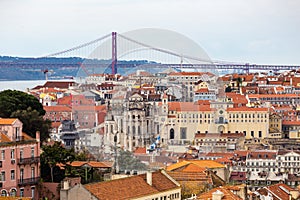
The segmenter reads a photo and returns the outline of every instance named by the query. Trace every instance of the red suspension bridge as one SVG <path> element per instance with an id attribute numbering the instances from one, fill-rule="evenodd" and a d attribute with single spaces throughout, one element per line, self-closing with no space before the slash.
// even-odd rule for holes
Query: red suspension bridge
<path id="1" fill-rule="evenodd" d="M 36 59 L 37 63 L 23 61 L 9 62 L 0 62 L 0 68 L 8 67 L 19 67 L 24 68 L 37 66 L 44 69 L 44 73 L 48 73 L 48 69 L 74 67 L 81 68 L 87 75 L 97 71 L 96 68 L 102 68 L 109 69 L 110 74 L 117 74 L 119 69 L 127 69 L 131 67 L 134 67 L 139 64 L 132 65 L 121 61 L 128 60 L 139 60 L 150 61 L 142 63 L 146 68 L 165 68 L 186 69 L 209 70 L 213 69 L 218 70 L 242 70 L 248 72 L 251 70 L 271 70 L 275 71 L 282 70 L 296 70 L 300 68 L 300 65 L 266 65 L 242 63 L 215 62 L 211 61 L 205 52 L 198 56 L 185 54 L 166 48 L 157 47 L 151 44 L 150 44 L 136 40 L 127 35 L 119 34 L 113 32 L 97 39 L 81 45 L 41 57 Z M 69 58 L 74 57 L 84 58 L 85 59 L 75 63 L 67 62 L 64 58 Z M 44 61 L 49 58 L 60 58 L 62 59 L 54 62 Z"/>

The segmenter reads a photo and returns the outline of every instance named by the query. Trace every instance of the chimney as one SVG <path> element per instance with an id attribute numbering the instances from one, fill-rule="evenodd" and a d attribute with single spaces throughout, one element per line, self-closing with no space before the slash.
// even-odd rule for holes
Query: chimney
<path id="1" fill-rule="evenodd" d="M 37 142 L 40 142 L 40 132 L 38 131 L 36 131 L 36 138 Z"/>
<path id="2" fill-rule="evenodd" d="M 62 190 L 69 190 L 70 186 L 70 185 L 68 180 L 64 180 L 66 181 L 63 181 L 62 188 Z"/>
<path id="3" fill-rule="evenodd" d="M 152 172 L 148 171 L 147 170 L 146 176 L 146 180 L 148 185 L 149 184 L 151 187 L 152 185 Z"/>
<path id="4" fill-rule="evenodd" d="M 223 196 L 224 196 L 223 192 L 222 192 L 218 190 L 216 192 L 212 193 L 212 200 L 222 200 Z"/>

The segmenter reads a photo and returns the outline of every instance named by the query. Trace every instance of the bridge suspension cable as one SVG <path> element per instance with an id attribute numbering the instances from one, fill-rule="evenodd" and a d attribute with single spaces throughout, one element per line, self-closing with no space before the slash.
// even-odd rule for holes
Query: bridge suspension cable
<path id="1" fill-rule="evenodd" d="M 153 50 L 168 54 L 182 58 L 184 58 L 197 61 L 209 63 L 213 64 L 212 63 L 212 61 L 190 56 L 176 53 L 169 50 L 159 48 L 137 41 L 123 35 L 119 34 L 117 35 L 124 39 L 139 45 L 143 46 L 152 50 Z"/>
<path id="2" fill-rule="evenodd" d="M 70 52 L 83 48 L 96 43 L 105 39 L 111 36 L 111 34 L 108 34 L 104 36 L 89 42 L 83 44 L 69 49 L 65 50 L 55 53 L 50 54 L 42 57 L 42 58 L 51 57 L 57 56 Z"/>

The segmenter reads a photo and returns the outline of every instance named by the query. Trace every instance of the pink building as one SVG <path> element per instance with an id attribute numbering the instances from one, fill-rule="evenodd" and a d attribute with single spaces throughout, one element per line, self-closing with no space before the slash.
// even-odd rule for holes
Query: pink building
<path id="1" fill-rule="evenodd" d="M 1 196 L 7 196 L 30 197 L 36 200 L 38 199 L 38 185 L 40 177 L 40 136 L 38 131 L 36 135 L 36 139 L 31 137 L 21 131 L 23 125 L 21 121 L 15 118 L 0 118 L 0 192 Z"/>

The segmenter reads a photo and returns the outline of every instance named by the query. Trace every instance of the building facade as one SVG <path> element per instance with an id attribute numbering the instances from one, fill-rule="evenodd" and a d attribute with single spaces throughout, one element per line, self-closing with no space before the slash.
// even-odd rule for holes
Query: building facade
<path id="1" fill-rule="evenodd" d="M 21 131 L 23 125 L 21 121 L 17 119 L 6 119 L 0 118 L 0 150 L 1 154 L 0 159 L 0 169 L 1 173 L 0 180 L 0 186 L 1 196 L 9 196 L 30 197 L 35 200 L 38 199 L 38 185 L 40 177 L 40 137 L 37 131 L 36 138 L 32 138 Z"/>

